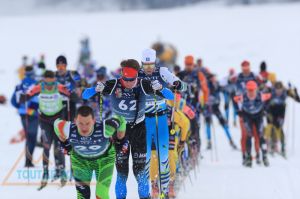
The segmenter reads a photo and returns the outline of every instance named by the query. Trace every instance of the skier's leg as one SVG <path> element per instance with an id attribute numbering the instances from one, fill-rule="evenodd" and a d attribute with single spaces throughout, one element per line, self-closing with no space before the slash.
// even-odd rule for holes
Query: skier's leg
<path id="1" fill-rule="evenodd" d="M 40 121 L 41 131 L 42 135 L 43 153 L 43 164 L 44 170 L 48 170 L 49 158 L 49 154 L 50 150 L 53 140 L 53 136 L 51 136 L 52 129 L 51 128 L 52 126 L 48 123 L 44 121 Z"/>
<path id="2" fill-rule="evenodd" d="M 223 92 L 224 94 L 224 106 L 225 112 L 226 120 L 229 121 L 229 109 L 230 101 L 229 94 L 227 92 Z"/>
<path id="3" fill-rule="evenodd" d="M 57 170 L 61 171 L 65 169 L 65 157 L 63 152 L 61 146 L 60 142 L 57 137 L 56 137 L 54 132 L 51 133 L 53 133 L 54 147 L 54 154 L 56 169 L 59 169 Z"/>
<path id="4" fill-rule="evenodd" d="M 239 116 L 239 119 L 241 131 L 241 149 L 243 157 L 243 159 L 244 159 L 246 151 L 246 142 L 247 136 L 246 129 L 243 117 L 241 116 Z"/>
<path id="5" fill-rule="evenodd" d="M 132 152 L 133 166 L 133 172 L 138 183 L 138 187 L 139 197 L 142 198 L 148 198 L 150 194 L 149 193 L 149 182 L 145 168 L 146 164 L 146 156 L 147 152 L 146 141 L 146 131 L 145 122 L 141 122 L 133 127 L 130 132 L 129 139 L 130 144 Z"/>
<path id="6" fill-rule="evenodd" d="M 116 154 L 116 162 L 117 178 L 115 186 L 115 191 L 116 197 L 117 199 L 121 199 L 126 198 L 127 192 L 126 182 L 127 182 L 129 170 L 129 160 L 130 148 L 129 144 L 128 137 L 127 137 L 131 130 L 129 125 L 127 125 L 126 130 L 126 137 L 119 142 L 121 143 L 115 144 Z"/>
<path id="7" fill-rule="evenodd" d="M 99 199 L 109 199 L 109 190 L 111 183 L 114 169 L 115 159 L 115 150 L 114 146 L 111 146 L 107 153 L 102 156 L 97 160 L 96 177 L 97 181 L 96 188 L 96 198 Z"/>
<path id="8" fill-rule="evenodd" d="M 25 131 L 26 141 L 25 147 L 26 155 L 26 161 L 25 165 L 28 166 L 34 166 L 32 165 L 33 157 L 33 153 L 36 143 L 38 127 L 38 117 L 28 116 L 23 115 L 21 118 L 22 120 L 23 127 Z"/>
<path id="9" fill-rule="evenodd" d="M 166 114 L 158 117 L 158 134 L 154 134 L 154 140 L 156 144 L 156 146 L 159 151 L 159 156 L 160 154 L 159 160 L 160 160 L 159 164 L 160 168 L 160 172 L 161 172 L 159 177 L 160 179 L 162 189 L 161 191 L 166 195 L 167 195 L 170 178 L 170 174 L 169 159 L 168 155 L 169 153 L 169 131 L 167 118 Z M 157 139 L 157 135 L 160 137 L 158 137 L 159 145 L 158 147 Z"/>
<path id="10" fill-rule="evenodd" d="M 146 164 L 146 172 L 149 179 L 149 174 L 151 155 L 152 147 L 153 137 L 155 133 L 155 128 L 154 128 L 156 124 L 155 117 L 147 117 L 145 118 L 146 132 L 146 137 L 147 147 Z"/>
<path id="11" fill-rule="evenodd" d="M 158 161 L 157 154 L 156 150 L 154 150 L 152 152 L 152 154 L 150 164 L 150 177 L 152 189 L 151 195 L 153 198 L 157 198 L 159 193 L 158 182 L 157 184 L 158 174 Z M 154 149 L 155 149 L 155 147 L 154 145 Z"/>
<path id="12" fill-rule="evenodd" d="M 256 132 L 257 133 L 259 138 L 260 148 L 262 152 L 263 160 L 263 162 L 265 166 L 269 166 L 269 162 L 267 156 L 267 147 L 266 142 L 264 137 L 263 128 L 264 130 L 263 123 L 263 117 L 261 116 L 257 118 L 256 118 L 255 122 Z"/>
<path id="13" fill-rule="evenodd" d="M 213 113 L 215 114 L 218 119 L 220 124 L 221 124 L 226 134 L 227 138 L 230 142 L 232 142 L 232 138 L 230 132 L 227 120 L 223 117 L 222 113 L 220 112 L 219 105 L 215 105 L 213 109 Z"/>
<path id="14" fill-rule="evenodd" d="M 203 115 L 204 113 L 206 127 L 207 143 L 207 149 L 211 149 L 211 130 L 212 116 L 211 109 L 207 107 L 205 107 L 204 111 Z"/>
<path id="15" fill-rule="evenodd" d="M 158 178 L 158 159 L 156 150 L 153 150 L 151 154 L 153 155 L 151 155 L 150 168 L 150 178 L 151 182 L 156 182 L 156 181 Z"/>
<path id="16" fill-rule="evenodd" d="M 253 123 L 251 119 L 246 116 L 247 117 L 243 117 L 244 124 L 245 128 L 246 136 L 246 151 L 245 158 L 243 164 L 246 166 L 251 166 L 252 164 L 252 157 L 251 153 L 252 145 L 253 127 Z"/>
<path id="17" fill-rule="evenodd" d="M 75 185 L 77 193 L 77 199 L 90 199 L 90 182 L 92 178 L 93 171 L 91 168 L 91 166 L 92 162 L 84 159 L 80 157 L 77 155 L 72 154 L 71 157 L 72 166 L 73 174 L 75 181 Z"/>

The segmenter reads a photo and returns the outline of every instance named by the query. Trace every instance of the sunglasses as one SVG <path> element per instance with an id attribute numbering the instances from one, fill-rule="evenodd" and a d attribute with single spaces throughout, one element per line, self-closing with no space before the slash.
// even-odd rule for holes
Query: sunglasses
<path id="1" fill-rule="evenodd" d="M 146 69 L 151 69 L 149 68 L 153 69 L 155 66 L 154 62 L 153 64 L 143 64 L 142 67 Z"/>
<path id="2" fill-rule="evenodd" d="M 45 86 L 54 86 L 56 82 L 44 82 Z"/>
<path id="3" fill-rule="evenodd" d="M 130 78 L 122 77 L 123 80 L 129 82 L 135 81 L 136 79 L 136 77 L 132 78 Z"/>

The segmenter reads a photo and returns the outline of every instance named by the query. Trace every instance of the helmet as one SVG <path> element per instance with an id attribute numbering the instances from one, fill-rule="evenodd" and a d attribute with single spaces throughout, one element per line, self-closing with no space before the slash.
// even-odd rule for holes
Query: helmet
<path id="1" fill-rule="evenodd" d="M 185 64 L 188 65 L 193 65 L 194 63 L 194 57 L 191 55 L 187 55 L 185 58 Z"/>
<path id="2" fill-rule="evenodd" d="M 251 80 L 252 81 L 248 81 L 246 85 L 246 89 L 249 91 L 252 91 L 257 89 L 257 83 L 255 81 Z"/>

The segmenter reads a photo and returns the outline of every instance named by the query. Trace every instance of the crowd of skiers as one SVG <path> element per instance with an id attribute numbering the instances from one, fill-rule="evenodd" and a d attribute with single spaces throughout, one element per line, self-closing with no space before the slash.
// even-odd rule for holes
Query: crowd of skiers
<path id="1" fill-rule="evenodd" d="M 18 110 L 24 130 L 26 154 L 25 167 L 34 167 L 32 160 L 34 149 L 38 142 L 38 128 L 41 129 L 41 145 L 43 149 L 43 173 L 41 188 L 45 187 L 49 179 L 49 154 L 53 143 L 56 172 L 53 180 L 60 179 L 62 186 L 68 181 L 65 169 L 65 154 L 70 155 L 72 174 L 76 183 L 77 198 L 90 198 L 90 184 L 94 170 L 96 174 L 96 198 L 109 199 L 109 190 L 115 165 L 117 170 L 115 190 L 116 199 L 126 198 L 127 194 L 126 182 L 128 178 L 130 153 L 132 158 L 132 169 L 138 185 L 138 194 L 141 199 L 152 198 L 175 198 L 177 187 L 181 182 L 180 178 L 192 169 L 196 169 L 202 149 L 213 150 L 212 135 L 212 116 L 216 116 L 228 140 L 229 145 L 234 151 L 240 147 L 232 138 L 229 122 L 230 104 L 234 112 L 233 123 L 240 126 L 241 136 L 240 146 L 242 154 L 242 164 L 247 167 L 251 167 L 253 156 L 258 163 L 269 167 L 268 152 L 281 154 L 286 158 L 285 135 L 283 128 L 287 97 L 300 101 L 297 89 L 291 85 L 285 87 L 282 82 L 276 80 L 275 75 L 267 71 L 266 63 L 262 62 L 259 75 L 252 72 L 249 61 L 242 61 L 241 66 L 241 73 L 236 73 L 234 69 L 230 69 L 227 76 L 219 81 L 214 73 L 204 66 L 201 59 L 195 60 L 192 55 L 185 56 L 183 68 L 167 64 L 157 58 L 155 49 L 147 49 L 143 51 L 141 60 L 128 59 L 121 62 L 119 69 L 109 74 L 105 65 L 98 68 L 91 62 L 88 41 L 82 41 L 83 46 L 77 71 L 68 70 L 67 58 L 61 55 L 56 58 L 56 72 L 46 69 L 43 55 L 38 63 L 28 64 L 26 58 L 20 72 L 21 83 L 17 85 L 11 99 L 11 103 Z M 200 123 L 206 134 L 206 139 L 200 138 Z M 252 139 L 254 139 L 255 156 L 252 155 Z M 220 106 L 224 98 L 224 111 Z M 202 116 L 204 123 L 199 122 Z"/>

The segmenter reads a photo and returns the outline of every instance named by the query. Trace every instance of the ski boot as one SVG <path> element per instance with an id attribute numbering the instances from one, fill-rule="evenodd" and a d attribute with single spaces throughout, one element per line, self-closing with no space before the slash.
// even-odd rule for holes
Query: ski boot
<path id="1" fill-rule="evenodd" d="M 25 167 L 29 168 L 33 168 L 34 166 L 31 160 L 27 158 L 26 157 L 25 166 Z"/>
<path id="2" fill-rule="evenodd" d="M 40 187 L 37 189 L 39 190 L 43 189 L 45 186 L 46 188 L 46 186 L 48 182 L 49 174 L 48 169 L 44 169 L 41 183 Z"/>
<path id="3" fill-rule="evenodd" d="M 282 151 L 281 149 L 281 154 L 283 158 L 287 159 L 286 152 L 284 149 Z"/>
<path id="4" fill-rule="evenodd" d="M 252 166 L 252 158 L 251 154 L 247 154 L 245 160 L 245 166 L 251 168 Z"/>
<path id="5" fill-rule="evenodd" d="M 246 160 L 246 156 L 243 152 L 242 159 L 242 165 L 245 166 Z"/>
<path id="6" fill-rule="evenodd" d="M 257 154 L 256 155 L 256 164 L 259 165 L 261 164 L 261 161 L 259 153 Z"/>
<path id="7" fill-rule="evenodd" d="M 263 163 L 265 167 L 268 167 L 270 164 L 268 159 L 265 153 L 263 156 Z"/>
<path id="8" fill-rule="evenodd" d="M 55 173 L 51 181 L 52 182 L 53 182 L 59 179 L 60 177 L 60 173 L 61 175 L 60 169 L 55 169 Z"/>
<path id="9" fill-rule="evenodd" d="M 152 187 L 151 198 L 153 199 L 157 199 L 159 196 L 159 190 L 158 185 L 156 181 L 152 181 L 151 185 L 152 183 Z"/>
<path id="10" fill-rule="evenodd" d="M 205 149 L 210 150 L 212 149 L 212 144 L 210 140 L 209 140 L 207 144 L 207 148 Z"/>
<path id="11" fill-rule="evenodd" d="M 65 186 L 67 182 L 68 178 L 67 179 L 67 175 L 64 169 L 62 169 L 61 172 L 60 177 L 61 183 L 61 187 Z"/>

